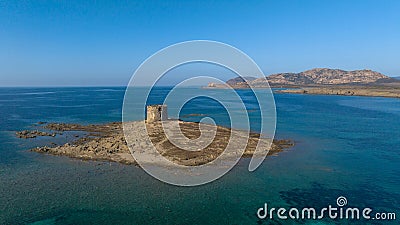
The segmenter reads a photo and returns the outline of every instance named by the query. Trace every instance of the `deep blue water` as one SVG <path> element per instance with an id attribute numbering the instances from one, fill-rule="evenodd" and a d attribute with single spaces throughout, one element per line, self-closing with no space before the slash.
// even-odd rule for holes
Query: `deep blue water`
<path id="1" fill-rule="evenodd" d="M 376 221 L 314 220 L 259 220 L 256 216 L 257 209 L 267 203 L 273 207 L 311 207 L 320 208 L 336 204 L 336 197 L 345 196 L 350 207 L 370 207 L 376 212 L 395 212 L 400 216 L 400 153 L 400 99 L 369 97 L 274 94 L 277 110 L 277 126 L 276 137 L 293 139 L 296 143 L 295 147 L 267 159 L 256 171 L 251 173 L 247 171 L 248 159 L 242 159 L 234 169 L 217 181 L 198 187 L 178 187 L 165 184 L 151 177 L 137 167 L 104 162 L 91 162 L 34 153 L 26 150 L 37 145 L 38 141 L 16 139 L 14 135 L 15 131 L 34 128 L 37 121 L 80 123 L 86 124 L 121 121 L 121 116 L 124 88 L 0 88 L 0 224 L 77 224 L 81 223 L 104 224 L 254 224 L 324 224 L 337 223 L 381 224 Z M 218 124 L 229 125 L 226 113 L 216 102 L 200 98 L 185 106 L 181 114 L 182 118 L 197 121 L 199 116 L 184 117 L 185 114 L 203 114 L 214 118 Z M 257 131 L 258 110 L 249 90 L 240 90 L 240 95 L 244 98 L 251 115 L 252 130 Z M 163 88 L 155 91 L 149 103 L 157 103 L 168 90 Z M 201 90 L 193 88 L 188 92 L 207 91 L 222 92 L 225 90 Z M 54 140 L 50 138 L 44 138 L 38 142 L 45 144 Z"/>

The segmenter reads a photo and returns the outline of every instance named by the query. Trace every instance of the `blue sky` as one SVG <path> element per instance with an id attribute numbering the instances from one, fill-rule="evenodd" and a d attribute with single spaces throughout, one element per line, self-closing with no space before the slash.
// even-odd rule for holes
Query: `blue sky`
<path id="1" fill-rule="evenodd" d="M 175 43 L 188 40 L 203 39 L 220 41 L 237 47 L 253 58 L 266 74 L 281 72 L 298 72 L 317 67 L 339 68 L 349 70 L 362 69 L 366 68 L 378 71 L 390 76 L 400 76 L 400 1 L 337 0 L 271 1 L 31 1 L 0 1 L 0 86 L 126 85 L 135 69 L 149 56 L 162 48 Z"/>

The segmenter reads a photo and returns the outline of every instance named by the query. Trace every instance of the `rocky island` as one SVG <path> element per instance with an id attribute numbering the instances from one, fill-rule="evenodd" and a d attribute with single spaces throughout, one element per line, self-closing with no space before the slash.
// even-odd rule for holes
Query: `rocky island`
<path id="1" fill-rule="evenodd" d="M 64 123 L 49 123 L 40 127 L 46 131 L 33 131 L 34 137 L 30 136 L 32 132 L 28 130 L 15 133 L 20 138 L 26 138 L 21 134 L 27 134 L 31 138 L 38 136 L 47 136 L 51 138 L 61 135 L 65 132 L 78 131 L 86 133 L 62 145 L 44 146 L 37 147 L 31 150 L 35 152 L 64 156 L 86 160 L 101 160 L 117 162 L 125 164 L 137 164 L 130 152 L 126 142 L 121 122 L 114 122 L 112 123 L 93 125 L 68 124 Z M 234 129 L 212 125 L 202 125 L 206 129 L 216 129 L 216 135 L 214 140 L 204 149 L 200 151 L 188 151 L 178 148 L 170 142 L 163 131 L 161 122 L 155 122 L 147 124 L 147 131 L 151 141 L 158 151 L 165 157 L 174 162 L 184 165 L 200 165 L 212 161 L 216 158 L 224 151 L 230 136 Z M 190 139 L 197 139 L 200 135 L 199 123 L 191 122 L 178 121 L 180 128 L 185 136 Z M 268 155 L 276 154 L 284 149 L 293 146 L 293 142 L 289 140 L 274 140 L 270 149 Z M 247 142 L 244 156 L 252 156 L 260 139 L 260 135 L 256 133 L 250 133 L 250 137 Z M 138 139 L 137 144 L 142 147 L 143 151 L 146 151 L 146 143 L 140 141 L 141 137 L 137 137 Z M 142 121 L 136 121 L 129 124 L 135 129 Z M 144 132 L 138 132 L 143 135 L 148 135 Z M 55 136 L 47 134 L 57 134 Z M 234 130 L 236 132 L 243 132 Z"/>
<path id="2" fill-rule="evenodd" d="M 239 77 L 231 79 L 226 82 L 229 86 L 236 89 L 249 88 L 250 86 L 254 88 L 264 88 L 268 87 L 277 88 L 289 88 L 289 89 L 275 91 L 281 93 L 308 94 L 343 95 L 371 96 L 390 97 L 400 97 L 400 80 L 392 78 L 375 71 L 369 70 L 360 70 L 348 71 L 337 69 L 317 68 L 298 73 L 281 73 L 269 75 L 266 80 L 261 78 L 257 79 L 250 77 L 241 78 Z M 207 88 L 226 88 L 226 86 L 221 84 L 210 83 Z"/>

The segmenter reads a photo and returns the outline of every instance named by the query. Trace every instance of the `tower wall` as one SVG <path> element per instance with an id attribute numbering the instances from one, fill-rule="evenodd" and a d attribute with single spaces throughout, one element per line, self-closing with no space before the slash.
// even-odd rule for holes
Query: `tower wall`
<path id="1" fill-rule="evenodd" d="M 148 105 L 146 109 L 147 109 L 147 114 L 146 121 L 147 123 L 160 121 L 169 119 L 168 118 L 167 110 L 167 106 L 165 105 Z"/>

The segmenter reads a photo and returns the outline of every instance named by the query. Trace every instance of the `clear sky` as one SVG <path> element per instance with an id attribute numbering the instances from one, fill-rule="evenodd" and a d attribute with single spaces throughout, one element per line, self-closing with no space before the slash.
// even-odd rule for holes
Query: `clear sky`
<path id="1" fill-rule="evenodd" d="M 400 1 L 380 0 L 309 0 L 287 1 L 283 0 L 269 1 L 81 1 L 0 1 L 0 86 L 105 85 L 126 85 L 135 69 L 149 56 L 162 48 L 178 42 L 197 39 L 204 39 L 220 41 L 237 47 L 253 58 L 266 74 L 281 72 L 298 72 L 317 67 L 337 68 L 351 70 L 368 68 L 392 76 L 400 76 Z"/>

